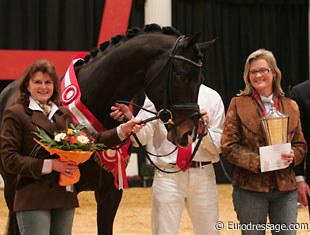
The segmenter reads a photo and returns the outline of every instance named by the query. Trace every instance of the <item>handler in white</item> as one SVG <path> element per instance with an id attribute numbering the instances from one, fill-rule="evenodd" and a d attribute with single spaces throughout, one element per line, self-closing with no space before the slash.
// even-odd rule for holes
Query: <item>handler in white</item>
<path id="1" fill-rule="evenodd" d="M 204 137 L 198 150 L 195 156 L 191 167 L 187 170 L 172 174 L 166 173 L 156 170 L 152 187 L 152 232 L 154 235 L 171 234 L 179 234 L 179 228 L 183 210 L 185 205 L 192 222 L 195 234 L 220 234 L 215 228 L 215 223 L 219 220 L 218 203 L 218 195 L 214 170 L 212 163 L 219 161 L 219 156 L 221 143 L 222 131 L 225 115 L 224 105 L 220 96 L 216 91 L 201 84 L 199 92 L 198 102 L 201 112 L 206 120 L 208 128 L 208 134 Z M 175 149 L 175 145 L 167 140 L 167 131 L 163 123 L 159 119 L 145 124 L 147 125 L 136 134 L 143 145 L 150 143 L 152 147 L 149 151 L 158 155 L 163 155 L 169 153 Z M 166 157 L 152 157 L 152 159 L 157 166 L 166 171 L 176 171 L 180 169 L 176 164 L 177 150 Z M 143 120 L 154 115 L 142 110 L 138 113 L 137 117 Z M 156 111 L 154 106 L 147 97 L 143 107 L 149 110 Z M 111 116 L 119 116 L 120 108 L 123 112 L 121 106 L 114 107 Z M 192 149 L 194 149 L 196 143 L 193 143 Z"/>

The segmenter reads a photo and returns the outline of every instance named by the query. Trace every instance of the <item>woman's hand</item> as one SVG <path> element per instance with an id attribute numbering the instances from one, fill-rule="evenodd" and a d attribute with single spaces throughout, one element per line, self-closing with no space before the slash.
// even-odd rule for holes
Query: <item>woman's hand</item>
<path id="1" fill-rule="evenodd" d="M 52 162 L 52 170 L 62 173 L 67 176 L 73 178 L 73 173 L 78 170 L 78 164 L 72 161 L 61 161 L 58 159 L 53 159 Z"/>
<path id="2" fill-rule="evenodd" d="M 294 152 L 292 149 L 289 153 L 285 153 L 281 154 L 281 157 L 284 162 L 284 164 L 288 166 L 292 164 L 294 160 Z"/>
<path id="3" fill-rule="evenodd" d="M 120 126 L 123 133 L 127 136 L 134 133 L 135 134 L 141 130 L 145 125 L 146 124 L 141 123 L 141 119 L 133 118 L 131 119 L 125 123 L 121 124 L 121 126 Z"/>
<path id="4" fill-rule="evenodd" d="M 132 119 L 132 114 L 127 105 L 123 104 L 116 103 L 114 107 L 113 105 L 111 108 L 112 112 L 111 111 L 110 115 L 113 119 L 118 121 L 121 122 Z"/>
<path id="5" fill-rule="evenodd" d="M 304 181 L 300 181 L 302 182 L 297 182 L 297 188 L 298 196 L 298 200 L 296 200 L 304 206 L 308 206 L 308 201 L 307 197 L 310 197 L 310 188 L 308 184 Z"/>

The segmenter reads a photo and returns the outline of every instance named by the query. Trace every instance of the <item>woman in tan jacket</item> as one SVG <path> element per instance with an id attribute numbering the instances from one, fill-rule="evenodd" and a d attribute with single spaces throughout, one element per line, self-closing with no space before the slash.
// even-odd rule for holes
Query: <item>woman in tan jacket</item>
<path id="1" fill-rule="evenodd" d="M 281 72 L 277 66 L 275 56 L 269 51 L 261 49 L 250 54 L 246 61 L 243 76 L 245 84 L 245 89 L 239 93 L 237 97 L 232 98 L 230 105 L 227 112 L 222 139 L 222 151 L 225 158 L 236 166 L 233 179 L 233 201 L 235 210 L 240 223 L 244 224 L 242 228 L 242 234 L 265 234 L 267 217 L 269 215 L 270 225 L 285 226 L 296 223 L 297 217 L 297 201 L 296 182 L 293 167 L 301 162 L 306 152 L 306 143 L 301 130 L 298 106 L 294 101 L 285 97 L 280 85 L 281 79 Z M 291 144 L 291 151 L 286 153 L 281 156 L 285 165 L 284 169 L 265 172 L 261 172 L 260 161 L 259 148 L 267 144 L 260 118 L 269 112 L 271 104 L 279 111 L 289 116 L 288 131 L 288 140 Z M 279 229 L 280 234 L 296 234 L 291 230 L 285 230 L 290 227 Z"/>

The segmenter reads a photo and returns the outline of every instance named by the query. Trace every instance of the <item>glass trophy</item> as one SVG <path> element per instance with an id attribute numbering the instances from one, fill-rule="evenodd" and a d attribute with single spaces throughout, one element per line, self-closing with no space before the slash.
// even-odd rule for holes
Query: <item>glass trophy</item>
<path id="1" fill-rule="evenodd" d="M 266 139 L 268 145 L 282 144 L 287 143 L 288 139 L 287 135 L 288 123 L 289 116 L 281 113 L 275 109 L 273 102 L 271 102 L 271 107 L 267 115 L 261 118 L 262 124 Z"/>

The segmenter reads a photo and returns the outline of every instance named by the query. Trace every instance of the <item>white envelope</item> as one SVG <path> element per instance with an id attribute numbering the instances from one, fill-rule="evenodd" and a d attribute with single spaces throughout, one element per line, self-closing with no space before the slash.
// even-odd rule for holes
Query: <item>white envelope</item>
<path id="1" fill-rule="evenodd" d="M 270 171 L 282 169 L 286 168 L 287 166 L 283 160 L 281 158 L 281 154 L 285 153 L 289 153 L 291 150 L 291 143 L 287 143 L 283 144 L 279 144 L 261 147 L 260 146 L 259 153 L 260 151 L 260 156 L 261 172 L 265 172 Z"/>

